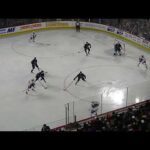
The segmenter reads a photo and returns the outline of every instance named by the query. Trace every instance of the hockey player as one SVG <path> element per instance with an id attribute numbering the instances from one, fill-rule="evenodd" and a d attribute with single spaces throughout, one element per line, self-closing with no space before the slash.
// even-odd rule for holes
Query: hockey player
<path id="1" fill-rule="evenodd" d="M 41 80 L 43 80 L 46 84 L 45 78 L 45 74 L 43 70 L 41 71 L 40 72 L 36 74 L 36 78 L 35 82 L 41 78 Z"/>
<path id="2" fill-rule="evenodd" d="M 122 47 L 120 43 L 118 41 L 114 46 L 114 51 L 115 49 L 114 55 L 118 55 L 117 54 L 121 56 L 121 51 Z"/>
<path id="3" fill-rule="evenodd" d="M 91 44 L 87 42 L 86 43 L 84 46 L 84 50 L 86 54 L 87 57 L 90 53 Z"/>
<path id="4" fill-rule="evenodd" d="M 76 78 L 78 78 L 75 84 L 76 86 L 77 84 L 80 80 L 81 79 L 84 81 L 86 81 L 86 77 L 80 70 L 80 73 L 72 80 L 76 80 Z"/>
<path id="5" fill-rule="evenodd" d="M 96 116 L 97 114 L 97 112 L 99 108 L 99 102 L 95 101 L 92 101 L 91 106 L 91 116 L 95 114 Z"/>
<path id="6" fill-rule="evenodd" d="M 36 91 L 34 90 L 35 88 L 35 80 L 33 79 L 28 82 L 28 87 L 26 91 L 26 94 L 28 94 L 29 90 Z"/>
<path id="7" fill-rule="evenodd" d="M 146 69 L 148 69 L 148 67 L 146 63 L 146 59 L 145 59 L 144 55 L 141 55 L 139 58 L 138 68 L 141 63 L 145 65 Z"/>
<path id="8" fill-rule="evenodd" d="M 33 71 L 35 68 L 35 67 L 39 68 L 37 69 L 40 70 L 38 64 L 37 65 L 37 60 L 35 56 L 34 59 L 31 61 L 32 67 L 31 73 L 33 73 Z"/>
<path id="9" fill-rule="evenodd" d="M 35 42 L 35 39 L 37 35 L 36 36 L 35 32 L 33 32 L 30 38 L 30 41 Z"/>
<path id="10" fill-rule="evenodd" d="M 76 32 L 80 32 L 80 22 L 78 20 L 76 23 Z"/>

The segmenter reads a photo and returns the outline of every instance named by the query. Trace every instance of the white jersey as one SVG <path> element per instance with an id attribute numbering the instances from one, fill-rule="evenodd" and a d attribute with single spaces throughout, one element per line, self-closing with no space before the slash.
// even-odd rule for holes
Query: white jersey
<path id="1" fill-rule="evenodd" d="M 33 86 L 35 85 L 35 81 L 32 79 L 33 80 L 29 80 L 28 83 L 28 87 Z"/>
<path id="2" fill-rule="evenodd" d="M 78 22 L 76 22 L 76 26 L 80 26 L 80 23 Z"/>
<path id="3" fill-rule="evenodd" d="M 145 57 L 143 55 L 139 57 L 139 60 L 138 67 L 142 62 L 143 66 L 144 64 L 147 70 L 148 68 L 148 66 L 147 66 Z"/>
<path id="4" fill-rule="evenodd" d="M 35 83 L 34 79 L 30 80 L 28 83 L 28 87 L 26 91 L 26 93 L 27 95 L 30 90 L 35 91 Z"/>

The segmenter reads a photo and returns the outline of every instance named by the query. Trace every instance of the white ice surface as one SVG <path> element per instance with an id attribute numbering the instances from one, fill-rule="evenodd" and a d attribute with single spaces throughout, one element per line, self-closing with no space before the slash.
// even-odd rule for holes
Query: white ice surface
<path id="1" fill-rule="evenodd" d="M 137 67 L 138 62 L 138 58 L 142 53 L 146 57 L 148 66 L 150 66 L 150 54 L 134 47 L 130 45 L 126 44 L 126 55 L 120 56 L 113 56 L 113 48 L 114 38 L 108 36 L 108 35 L 92 31 L 82 31 L 78 34 L 73 30 L 49 30 L 51 31 L 37 32 L 37 39 L 36 43 L 29 43 L 28 41 L 30 34 L 21 35 L 19 36 L 0 39 L 0 87 L 0 130 L 3 131 L 19 131 L 27 129 L 35 130 L 36 126 L 40 129 L 42 124 L 49 123 L 51 128 L 65 123 L 65 104 L 69 102 L 76 101 L 75 106 L 75 112 L 77 115 L 78 119 L 83 119 L 85 111 L 86 112 L 85 117 L 87 117 L 87 111 L 89 108 L 91 101 L 95 100 L 101 102 L 101 93 L 108 89 L 112 91 L 116 88 L 122 89 L 123 95 L 118 90 L 118 95 L 122 96 L 122 102 L 112 98 L 113 94 L 116 98 L 116 94 L 112 93 L 109 98 L 104 95 L 103 102 L 103 112 L 104 112 L 126 106 L 126 102 L 127 86 L 128 88 L 128 104 L 134 104 L 137 97 L 141 101 L 150 97 L 150 71 L 145 69 L 144 66 Z M 27 96 L 24 91 L 26 89 L 28 81 L 36 75 L 30 73 L 31 69 L 31 61 L 36 55 L 40 68 L 48 72 L 46 79 L 48 88 L 49 89 L 43 89 L 37 81 L 36 92 L 31 92 Z M 72 83 L 65 92 L 63 89 L 68 86 L 79 71 L 83 71 L 87 77 L 87 83 L 82 81 L 76 86 Z M 83 51 L 83 44 L 87 41 L 92 44 L 91 55 L 87 57 Z M 35 73 L 38 73 L 35 68 Z M 79 54 L 78 51 L 82 51 Z M 60 124 L 58 123 L 60 119 Z"/>

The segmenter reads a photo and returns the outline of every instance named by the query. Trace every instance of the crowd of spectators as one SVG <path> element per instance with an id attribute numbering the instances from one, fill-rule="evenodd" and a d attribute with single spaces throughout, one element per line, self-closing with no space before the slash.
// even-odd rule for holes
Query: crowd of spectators
<path id="1" fill-rule="evenodd" d="M 150 131 L 150 103 L 146 103 L 145 106 L 141 106 L 138 110 L 135 106 L 133 108 L 129 108 L 127 112 L 117 113 L 114 112 L 111 117 L 101 117 L 89 122 L 82 125 L 78 124 L 77 127 L 78 125 L 77 131 L 128 131 Z M 144 37 L 146 39 L 150 41 L 150 19 L 90 19 L 86 18 L 88 19 L 79 19 L 81 21 L 92 22 L 104 24 L 106 25 L 113 26 L 122 30 L 138 36 L 140 37 Z M 0 19 L 0 28 L 22 25 L 26 24 L 42 22 L 49 21 L 53 21 L 57 19 L 41 19 L 37 18 L 39 19 Z M 44 124 L 42 128 L 42 131 L 50 131 L 50 127 L 45 124 Z M 74 21 L 78 19 L 58 19 L 61 20 L 70 20 Z"/>
<path id="2" fill-rule="evenodd" d="M 140 37 L 144 37 L 145 39 L 150 40 L 150 19 L 117 19 L 99 19 L 95 18 L 89 19 L 90 18 L 82 19 L 83 18 L 77 19 L 79 18 L 73 19 L 69 19 L 65 18 L 61 19 L 31 19 L 6 19 L 2 18 L 4 19 L 0 19 L 0 28 L 3 28 L 8 27 L 21 25 L 33 23 L 43 22 L 47 21 L 64 20 L 68 20 L 77 21 L 75 20 L 90 22 L 100 23 L 103 24 L 116 27 L 120 29 L 128 32 L 132 34 L 136 35 Z"/>
<path id="3" fill-rule="evenodd" d="M 101 19 L 101 23 L 107 25 L 116 27 L 124 31 L 126 31 L 132 34 L 140 37 L 144 37 L 145 39 L 150 40 L 150 19 Z"/>
<path id="4" fill-rule="evenodd" d="M 140 132 L 138 131 L 150 132 L 150 100 L 143 105 L 137 107 L 135 106 L 129 107 L 127 111 L 117 113 L 117 112 L 114 111 L 111 115 L 107 116 L 100 117 L 96 117 L 96 119 L 82 123 L 83 124 L 76 123 L 76 125 L 74 125 L 74 127 L 73 131 L 84 132 L 106 132 L 110 131 L 115 132 L 115 131 L 120 132 Z M 72 129 L 71 130 L 72 132 Z"/>
<path id="5" fill-rule="evenodd" d="M 41 130 L 43 132 L 47 131 L 45 132 L 49 131 L 48 132 L 50 131 L 50 127 L 48 125 L 44 124 Z"/>
<path id="6" fill-rule="evenodd" d="M 106 25 L 115 27 L 120 29 L 124 31 L 126 31 L 132 34 L 137 36 L 142 37 L 150 41 L 150 19 L 120 19 L 122 18 L 118 19 L 117 18 L 115 19 L 99 19 L 95 18 L 94 20 L 94 18 L 90 19 L 86 18 L 87 19 L 79 19 L 80 21 L 91 22 L 104 24 Z M 72 20 L 79 20 L 77 19 L 69 19 Z M 66 20 L 70 20 L 68 19 L 63 19 Z"/>
<path id="7" fill-rule="evenodd" d="M 64 131 L 88 132 L 150 132 L 150 100 L 141 105 L 134 105 L 123 110 L 118 112 L 114 111 L 110 114 L 111 113 L 105 115 L 94 118 L 88 121 L 89 120 L 82 122 L 78 122 L 72 123 L 63 128 L 51 129 L 51 131 L 49 127 L 45 127 L 48 125 L 43 125 L 42 131 L 46 131 L 57 132 Z"/>
<path id="8" fill-rule="evenodd" d="M 35 19 L 16 19 L 10 18 L 12 19 L 0 19 L 0 28 L 4 28 L 9 27 L 22 25 L 36 23 L 50 21 L 55 20 L 53 19 L 39 19 L 41 18 Z"/>

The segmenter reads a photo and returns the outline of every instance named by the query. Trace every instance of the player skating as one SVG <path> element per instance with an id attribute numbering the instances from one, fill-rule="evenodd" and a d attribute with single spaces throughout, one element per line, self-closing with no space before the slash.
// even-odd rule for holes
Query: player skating
<path id="1" fill-rule="evenodd" d="M 90 53 L 91 45 L 91 44 L 87 42 L 86 43 L 84 46 L 84 50 L 86 54 L 87 57 Z"/>
<path id="2" fill-rule="evenodd" d="M 35 42 L 35 39 L 37 35 L 35 33 L 34 31 L 30 37 L 30 41 Z"/>
<path id="3" fill-rule="evenodd" d="M 45 79 L 45 75 L 44 71 L 40 71 L 40 72 L 36 74 L 36 78 L 35 82 L 40 79 L 44 81 L 46 83 Z"/>
<path id="4" fill-rule="evenodd" d="M 121 45 L 119 41 L 115 44 L 114 45 L 114 52 L 115 50 L 114 55 L 117 56 L 115 55 L 120 55 L 121 56 L 122 45 Z"/>
<path id="5" fill-rule="evenodd" d="M 28 87 L 26 91 L 26 93 L 27 95 L 30 90 L 35 91 L 35 80 L 33 79 L 28 82 Z"/>
<path id="6" fill-rule="evenodd" d="M 138 68 L 141 63 L 144 65 L 145 65 L 146 69 L 148 69 L 148 67 L 146 63 L 146 57 L 145 59 L 144 55 L 141 55 L 139 58 Z"/>
<path id="7" fill-rule="evenodd" d="M 39 68 L 37 69 L 40 70 L 38 64 L 37 65 L 37 60 L 35 56 L 34 59 L 31 61 L 32 67 L 31 73 L 33 73 L 33 71 L 35 68 L 35 67 Z"/>
<path id="8" fill-rule="evenodd" d="M 80 70 L 80 73 L 72 80 L 76 80 L 76 78 L 78 78 L 75 84 L 76 86 L 77 84 L 80 80 L 81 79 L 84 81 L 86 81 L 86 77 Z"/>
<path id="9" fill-rule="evenodd" d="M 80 32 L 80 22 L 78 20 L 75 25 L 76 25 L 76 32 Z"/>

